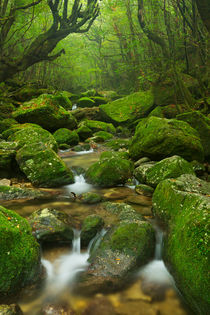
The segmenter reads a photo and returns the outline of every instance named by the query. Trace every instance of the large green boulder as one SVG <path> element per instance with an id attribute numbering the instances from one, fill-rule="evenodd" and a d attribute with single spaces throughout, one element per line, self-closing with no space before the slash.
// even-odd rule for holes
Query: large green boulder
<path id="1" fill-rule="evenodd" d="M 76 130 L 76 131 L 79 136 L 79 137 L 81 141 L 85 141 L 85 140 L 93 135 L 93 133 L 91 129 L 84 125 L 83 125 Z"/>
<path id="2" fill-rule="evenodd" d="M 26 128 L 30 127 L 37 128 L 43 128 L 39 126 L 40 125 L 28 123 L 22 124 L 16 123 L 18 124 L 13 125 L 4 131 L 2 133 L 3 138 L 7 140 L 9 137 L 10 136 L 18 131 L 23 129 Z"/>
<path id="3" fill-rule="evenodd" d="M 102 119 L 101 115 L 99 111 L 99 107 L 95 107 L 97 106 L 90 108 L 87 107 L 83 108 L 80 107 L 72 111 L 72 114 L 78 122 L 85 120 L 91 120 L 100 121 Z"/>
<path id="4" fill-rule="evenodd" d="M 27 144 L 20 149 L 17 153 L 16 158 L 20 168 L 27 177 L 35 186 L 48 187 L 55 187 L 70 184 L 74 182 L 74 178 L 72 172 L 55 152 L 43 143 L 33 143 L 31 144 Z"/>
<path id="5" fill-rule="evenodd" d="M 91 96 L 91 101 L 92 99 L 95 103 L 95 107 L 96 106 L 100 105 L 105 104 L 107 103 L 107 99 L 103 97 L 99 96 L 93 96 L 92 98 Z"/>
<path id="6" fill-rule="evenodd" d="M 133 164 L 130 160 L 124 159 L 120 157 L 111 156 L 111 157 L 104 158 L 93 164 L 89 167 L 85 174 L 85 177 L 88 182 L 94 185 L 100 186 L 103 187 L 111 187 L 119 185 L 125 184 L 128 179 L 132 176 L 133 170 Z"/>
<path id="7" fill-rule="evenodd" d="M 154 255 L 155 239 L 154 231 L 150 223 L 145 221 L 142 221 L 140 216 L 129 206 L 122 205 L 121 208 L 126 207 L 127 210 L 124 217 L 122 217 L 119 223 L 109 229 L 107 233 L 102 238 L 101 242 L 96 242 L 91 251 L 89 260 L 90 264 L 87 271 L 82 274 L 79 283 L 79 292 L 91 293 L 104 292 L 110 292 L 119 289 L 128 284 L 135 270 L 149 261 Z M 119 212 L 124 212 L 123 209 L 118 209 L 115 210 Z M 131 208 L 131 216 L 129 216 L 129 211 Z M 111 206 L 113 210 L 117 207 Z"/>
<path id="8" fill-rule="evenodd" d="M 113 138 L 113 134 L 110 133 L 105 131 L 97 131 L 99 132 L 95 132 L 93 135 L 95 139 L 96 138 L 102 139 L 102 142 L 109 140 Z"/>
<path id="9" fill-rule="evenodd" d="M 34 143 L 41 142 L 48 146 L 50 148 L 57 152 L 57 144 L 55 139 L 52 135 L 51 133 L 44 129 L 35 127 L 30 127 L 24 128 L 14 133 L 9 136 L 8 141 L 12 141 L 17 142 L 19 147 L 24 147 L 22 146 L 30 144 Z"/>
<path id="10" fill-rule="evenodd" d="M 64 242 L 71 243 L 73 239 L 74 235 L 71 217 L 67 214 L 65 212 L 59 211 L 55 209 L 51 209 L 45 208 L 46 209 L 41 209 L 34 212 L 27 218 L 32 228 L 33 235 L 35 236 L 38 241 L 43 242 Z"/>
<path id="11" fill-rule="evenodd" d="M 5 294 L 5 297 L 20 292 L 21 288 L 39 279 L 41 269 L 40 258 L 40 247 L 32 235 L 31 228 L 27 220 L 23 218 L 15 212 L 4 208 L 5 207 L 0 206 L 0 247 L 1 251 L 0 260 L 0 294 L 2 298 Z"/>
<path id="12" fill-rule="evenodd" d="M 116 133 L 116 129 L 115 128 L 111 123 L 107 123 L 99 121 L 90 120 L 86 120 L 81 123 L 81 126 L 85 126 L 92 130 L 92 132 L 105 131 L 111 133 Z"/>
<path id="13" fill-rule="evenodd" d="M 121 98 L 105 105 L 100 105 L 100 109 L 102 116 L 105 121 L 110 122 L 116 125 L 127 123 L 132 121 L 138 118 L 146 117 L 154 107 L 154 97 L 151 91 L 137 92 L 123 98 Z"/>
<path id="14" fill-rule="evenodd" d="M 7 118 L 7 119 L 0 120 L 0 134 L 6 130 L 17 124 L 17 120 L 16 122 L 15 120 L 11 118 Z"/>
<path id="15" fill-rule="evenodd" d="M 192 165 L 181 157 L 177 156 L 174 156 L 167 158 L 160 161 L 148 168 L 145 173 L 145 180 L 144 182 L 149 185 L 154 187 L 158 185 L 162 180 L 169 178 L 176 178 L 182 175 L 183 174 L 190 174 L 195 175 Z"/>
<path id="16" fill-rule="evenodd" d="M 39 190 L 24 188 L 20 188 L 20 187 L 1 185 L 0 183 L 0 200 L 5 200 L 24 199 L 34 199 L 42 197 L 42 198 L 47 196 L 47 192 L 45 195 L 45 192 L 40 192 Z"/>
<path id="17" fill-rule="evenodd" d="M 61 91 L 63 92 L 57 92 L 55 96 L 54 95 L 55 99 L 59 105 L 60 106 L 67 110 L 72 110 L 72 103 L 70 99 L 69 100 L 69 96 L 72 94 L 66 91 Z"/>
<path id="18" fill-rule="evenodd" d="M 23 123 L 30 122 L 28 123 L 33 123 L 37 124 L 41 126 L 45 129 L 52 131 L 62 128 L 74 129 L 76 127 L 77 123 L 75 119 L 70 112 L 66 111 L 63 107 L 60 106 L 56 95 L 44 94 L 33 100 L 23 103 L 13 114 L 13 118 L 17 120 L 18 122 Z"/>
<path id="19" fill-rule="evenodd" d="M 69 129 L 65 128 L 61 128 L 57 130 L 56 130 L 54 134 L 53 135 L 55 139 L 58 144 L 59 145 L 63 144 L 67 144 L 71 146 L 77 145 L 79 142 L 79 137 L 76 131 L 70 131 Z"/>
<path id="20" fill-rule="evenodd" d="M 208 238 L 210 201 L 210 183 L 201 180 L 192 175 L 183 175 L 176 179 L 167 179 L 159 183 L 153 195 L 153 211 L 156 217 L 163 221 L 167 229 L 167 236 L 164 242 L 164 260 L 173 276 L 177 286 L 191 308 L 194 310 L 195 314 L 206 315 L 209 313 L 210 304 L 209 295 L 209 242 Z"/>
<path id="21" fill-rule="evenodd" d="M 191 125 L 194 129 L 196 129 L 199 135 L 204 149 L 204 153 L 206 157 L 210 158 L 210 120 L 209 118 L 204 116 L 200 111 L 190 111 L 192 112 L 187 112 L 176 116 L 176 119 L 184 121 Z"/>
<path id="22" fill-rule="evenodd" d="M 191 127 L 188 123 L 174 119 L 169 120 L 167 119 L 156 117 L 151 117 L 144 119 L 137 125 L 135 133 L 131 141 L 131 144 L 129 149 L 130 155 L 132 159 L 137 160 L 142 157 L 146 156 L 150 158 L 155 160 L 159 160 L 173 155 L 178 155 L 189 161 L 194 160 L 203 161 L 204 155 L 203 148 L 198 134 L 196 130 Z"/>
<path id="23" fill-rule="evenodd" d="M 100 232 L 104 225 L 104 221 L 103 220 L 100 216 L 96 215 L 88 215 L 84 220 L 82 224 L 81 233 L 81 243 L 82 247 L 87 247 L 91 240 L 96 236 L 98 232 Z"/>
<path id="24" fill-rule="evenodd" d="M 15 111 L 15 107 L 11 102 L 11 100 L 0 96 L 0 120 L 7 119 L 7 118 L 11 118 L 13 110 L 14 111 Z"/>
<path id="25" fill-rule="evenodd" d="M 39 89 L 35 87 L 31 86 L 24 86 L 16 91 L 13 96 L 16 101 L 23 102 L 31 100 L 33 98 L 40 96 L 42 94 L 48 93 L 48 90 L 46 89 Z"/>
<path id="26" fill-rule="evenodd" d="M 84 97 L 80 98 L 77 102 L 77 106 L 80 107 L 84 108 L 87 107 L 92 107 L 96 106 L 95 101 L 88 97 Z"/>

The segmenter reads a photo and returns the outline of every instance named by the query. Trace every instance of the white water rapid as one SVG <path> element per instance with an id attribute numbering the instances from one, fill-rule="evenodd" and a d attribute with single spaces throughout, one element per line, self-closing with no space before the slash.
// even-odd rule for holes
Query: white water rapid
<path id="1" fill-rule="evenodd" d="M 164 285 L 168 286 L 175 287 L 174 281 L 172 277 L 166 268 L 164 263 L 162 259 L 162 248 L 163 236 L 163 232 L 160 228 L 155 225 L 154 227 L 156 231 L 156 239 L 155 256 L 154 260 L 149 263 L 140 270 L 138 275 L 142 278 L 143 282 L 153 284 Z"/>
<path id="2" fill-rule="evenodd" d="M 75 183 L 70 185 L 65 186 L 66 189 L 69 195 L 70 195 L 72 191 L 74 193 L 76 194 L 80 194 L 91 191 L 91 190 L 93 186 L 89 184 L 85 181 L 85 179 L 83 175 L 76 175 L 74 179 L 75 179 Z"/>

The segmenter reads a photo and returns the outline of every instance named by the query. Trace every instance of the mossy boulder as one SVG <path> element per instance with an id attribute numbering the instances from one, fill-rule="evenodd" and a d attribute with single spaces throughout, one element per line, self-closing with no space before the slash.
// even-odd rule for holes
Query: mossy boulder
<path id="1" fill-rule="evenodd" d="M 99 121 L 90 120 L 86 120 L 80 124 L 82 125 L 80 126 L 85 126 L 92 130 L 94 132 L 103 131 L 115 134 L 116 133 L 116 129 L 115 128 L 111 123 L 107 123 Z"/>
<path id="2" fill-rule="evenodd" d="M 41 271 L 40 254 L 40 247 L 32 235 L 31 228 L 26 219 L 23 218 L 15 212 L 0 206 L 0 242 L 1 246 L 0 265 L 0 293 L 1 297 L 5 296 L 6 297 L 13 294 L 19 293 L 23 287 L 38 280 Z"/>
<path id="3" fill-rule="evenodd" d="M 115 91 L 109 90 L 111 91 L 99 91 L 99 94 L 109 101 L 113 101 L 120 98 L 121 96 Z"/>
<path id="4" fill-rule="evenodd" d="M 92 97 L 98 95 L 97 91 L 93 88 L 94 89 L 90 89 L 86 91 L 81 93 L 81 96 L 84 97 Z"/>
<path id="5" fill-rule="evenodd" d="M 198 134 L 196 130 L 189 125 L 188 123 L 174 119 L 169 120 L 167 119 L 156 117 L 149 117 L 141 121 L 136 128 L 135 134 L 132 139 L 129 150 L 132 159 L 137 160 L 142 157 L 146 156 L 150 158 L 155 160 L 159 160 L 173 155 L 178 155 L 189 161 L 194 160 L 203 161 L 204 156 L 203 148 Z"/>
<path id="6" fill-rule="evenodd" d="M 84 108 L 85 107 L 92 107 L 96 106 L 95 101 L 88 97 L 83 97 L 78 100 L 77 101 L 77 106 L 80 107 Z"/>
<path id="7" fill-rule="evenodd" d="M 128 179 L 132 176 L 133 170 L 133 165 L 131 161 L 117 157 L 109 157 L 111 158 L 102 159 L 95 163 L 90 166 L 86 172 L 85 175 L 86 180 L 90 183 L 97 186 L 106 187 L 111 187 L 119 185 L 125 184 Z"/>
<path id="8" fill-rule="evenodd" d="M 32 127 L 28 126 L 30 127 L 24 128 L 10 135 L 8 139 L 9 141 L 13 141 L 18 143 L 19 147 L 24 147 L 22 146 L 30 144 L 34 143 L 41 142 L 50 148 L 57 152 L 58 147 L 55 139 L 52 135 L 51 133 L 46 130 L 39 127 Z"/>
<path id="9" fill-rule="evenodd" d="M 105 146 L 112 150 L 117 151 L 121 149 L 126 149 L 126 151 L 129 147 L 130 143 L 130 139 L 115 139 L 107 141 L 104 145 Z"/>
<path id="10" fill-rule="evenodd" d="M 209 208 L 210 204 L 209 200 L 210 188 L 210 184 L 197 178 L 192 175 L 183 175 L 176 179 L 167 179 L 161 182 L 157 187 L 153 195 L 153 211 L 156 216 L 166 224 L 168 233 L 164 243 L 164 260 L 168 268 L 174 277 L 176 284 L 189 306 L 196 314 L 207 315 L 209 312 L 210 301 L 209 300 L 209 259 L 208 246 Z"/>
<path id="11" fill-rule="evenodd" d="M 128 152 L 122 151 L 117 152 L 111 151 L 106 151 L 102 152 L 100 156 L 100 160 L 112 158 L 118 158 L 127 159 L 127 160 L 129 159 L 129 155 Z"/>
<path id="12" fill-rule="evenodd" d="M 96 107 L 87 108 L 89 107 L 82 108 L 78 108 L 73 111 L 72 110 L 72 114 L 78 122 L 80 122 L 84 120 L 91 120 L 100 121 L 102 118 L 98 107 L 94 106 Z"/>
<path id="13" fill-rule="evenodd" d="M 72 110 L 72 103 L 70 99 L 69 100 L 69 96 L 72 94 L 66 91 L 60 91 L 62 92 L 57 92 L 54 97 L 58 104 L 66 110 L 69 111 L 67 110 Z"/>
<path id="14" fill-rule="evenodd" d="M 87 193 L 83 193 L 80 197 L 81 202 L 87 204 L 95 204 L 101 202 L 102 198 L 100 194 L 92 192 L 85 192 Z M 82 171 L 81 175 L 83 173 Z"/>
<path id="15" fill-rule="evenodd" d="M 109 140 L 113 138 L 113 134 L 110 133 L 105 131 L 100 131 L 96 132 L 92 135 L 97 138 L 98 137 L 102 139 L 104 141 L 105 141 Z"/>
<path id="16" fill-rule="evenodd" d="M 35 143 L 31 144 L 24 145 L 17 153 L 16 158 L 20 168 L 27 177 L 35 186 L 48 187 L 55 187 L 70 184 L 74 182 L 74 178 L 72 172 L 55 152 L 47 146 L 42 143 Z"/>
<path id="17" fill-rule="evenodd" d="M 135 192 L 140 195 L 149 196 L 149 197 L 153 195 L 154 191 L 154 188 L 150 186 L 143 184 L 138 184 L 140 185 L 136 185 L 135 188 Z"/>
<path id="18" fill-rule="evenodd" d="M 10 186 L 0 185 L 0 200 L 5 200 L 24 199 L 33 199 L 40 198 L 46 196 L 46 194 L 37 190 L 33 189 L 21 188 L 13 186 Z"/>
<path id="19" fill-rule="evenodd" d="M 169 178 L 176 178 L 182 175 L 183 174 L 190 174 L 195 175 L 193 167 L 191 164 L 182 158 L 178 156 L 173 156 L 162 160 L 154 165 L 146 171 L 145 176 L 145 183 L 149 185 L 155 187 L 163 180 Z"/>
<path id="20" fill-rule="evenodd" d="M 91 129 L 84 125 L 80 126 L 82 127 L 79 127 L 76 131 L 79 136 L 80 140 L 83 141 L 84 141 L 93 135 L 93 131 Z"/>
<path id="21" fill-rule="evenodd" d="M 42 94 L 48 93 L 48 90 L 46 89 L 39 89 L 35 87 L 31 86 L 24 86 L 15 92 L 13 96 L 16 101 L 23 102 L 28 101 L 41 95 Z"/>
<path id="22" fill-rule="evenodd" d="M 150 223 L 136 219 L 135 221 L 129 221 L 127 218 L 110 229 L 102 238 L 101 243 L 96 242 L 95 247 L 94 245 L 89 259 L 90 265 L 87 271 L 81 275 L 79 286 L 80 292 L 90 293 L 105 292 L 110 292 L 123 287 L 128 284 L 131 276 L 134 271 L 141 266 L 146 263 L 152 258 L 154 253 L 155 239 L 154 231 Z"/>
<path id="23" fill-rule="evenodd" d="M 13 176 L 14 177 L 19 172 L 19 168 L 15 159 L 17 147 L 18 147 L 18 144 L 14 142 L 13 143 L 11 142 L 1 141 L 0 144 L 0 178 L 5 178 L 3 177 L 9 178 Z"/>
<path id="24" fill-rule="evenodd" d="M 53 135 L 55 139 L 58 144 L 59 145 L 63 144 L 67 144 L 71 146 L 77 145 L 79 142 L 79 137 L 76 131 L 70 131 L 69 129 L 63 128 L 59 128 L 61 129 L 56 130 L 54 134 Z"/>
<path id="25" fill-rule="evenodd" d="M 204 116 L 200 111 L 194 111 L 190 112 L 187 112 L 176 116 L 176 119 L 181 120 L 186 122 L 192 127 L 197 130 L 198 133 L 200 137 L 202 145 L 203 145 L 205 157 L 210 158 L 210 120 L 209 118 Z"/>
<path id="26" fill-rule="evenodd" d="M 43 242 L 66 242 L 70 244 L 72 242 L 74 235 L 72 224 L 72 221 L 70 216 L 64 212 L 59 211 L 55 209 L 44 208 L 46 209 L 41 209 L 32 213 L 28 218 L 28 220 L 32 228 L 33 235 L 35 236 L 38 241 Z"/>
<path id="27" fill-rule="evenodd" d="M 155 162 L 153 161 L 147 161 L 149 162 L 142 163 L 137 167 L 135 168 L 134 173 L 134 177 L 141 183 L 146 183 L 146 175 L 147 171 L 155 165 Z"/>
<path id="28" fill-rule="evenodd" d="M 103 220 L 100 216 L 96 215 L 91 215 L 87 217 L 86 217 L 83 222 L 82 224 L 81 233 L 81 243 L 82 247 L 87 247 L 91 240 L 95 237 L 98 232 L 100 232 L 104 225 L 104 221 Z"/>
<path id="29" fill-rule="evenodd" d="M 3 97 L 0 97 L 0 120 L 6 119 L 8 118 L 12 118 L 12 112 L 15 111 L 15 107 L 11 102 L 11 100 Z"/>
<path id="30" fill-rule="evenodd" d="M 106 104 L 108 101 L 105 97 L 99 96 L 95 96 L 91 97 L 91 100 L 93 100 L 95 104 L 95 106 L 102 105 L 102 104 Z"/>
<path id="31" fill-rule="evenodd" d="M 10 127 L 17 124 L 17 121 L 11 118 L 6 119 L 0 120 L 0 133 L 1 133 L 10 128 L 12 128 Z"/>
<path id="32" fill-rule="evenodd" d="M 86 143 L 85 144 L 79 145 L 73 147 L 72 150 L 76 152 L 89 151 L 91 148 L 90 144 Z"/>
<path id="33" fill-rule="evenodd" d="M 131 122 L 135 118 L 135 119 L 145 117 L 153 110 L 154 106 L 154 98 L 153 93 L 149 90 L 150 91 L 137 92 L 123 98 L 118 99 L 112 102 L 105 105 L 100 105 L 100 109 L 102 116 L 105 121 L 113 123 L 115 125 L 123 124 Z"/>
<path id="34" fill-rule="evenodd" d="M 18 131 L 22 130 L 22 129 L 30 127 L 37 128 L 41 128 L 40 126 L 36 124 L 31 124 L 29 123 L 21 124 L 18 123 L 14 125 L 9 128 L 3 132 L 2 133 L 3 138 L 7 140 L 9 137 L 10 136 Z"/>
<path id="35" fill-rule="evenodd" d="M 37 124 L 41 126 L 45 129 L 52 131 L 62 128 L 74 129 L 77 124 L 76 120 L 70 112 L 66 111 L 63 107 L 59 106 L 59 104 L 56 96 L 48 94 L 44 94 L 36 98 L 31 100 L 31 101 L 23 103 L 13 114 L 13 118 L 17 120 L 20 123 L 33 123 Z"/>

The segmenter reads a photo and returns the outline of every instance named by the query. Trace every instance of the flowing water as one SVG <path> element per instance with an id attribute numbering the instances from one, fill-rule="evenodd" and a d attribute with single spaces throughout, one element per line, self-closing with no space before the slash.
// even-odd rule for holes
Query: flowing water
<path id="1" fill-rule="evenodd" d="M 85 270 L 88 266 L 88 260 L 91 244 L 94 240 L 90 244 L 87 250 L 81 252 L 80 243 L 80 234 L 79 229 L 74 229 L 74 238 L 73 243 L 66 246 L 57 245 L 53 247 L 43 248 L 42 263 L 47 272 L 47 279 L 42 289 L 34 299 L 23 299 L 19 302 L 25 315 L 60 314 L 73 314 L 64 310 L 69 308 L 74 310 L 76 314 L 87 315 L 85 314 L 101 315 L 101 305 L 107 310 L 102 315 L 110 315 L 114 314 L 123 315 L 190 315 L 190 312 L 184 307 L 177 291 L 172 277 L 167 270 L 162 259 L 162 248 L 163 232 L 158 226 L 153 219 L 149 218 L 156 231 L 156 241 L 155 256 L 153 260 L 143 267 L 136 273 L 134 282 L 129 288 L 113 294 L 105 295 L 99 294 L 88 298 L 72 295 L 72 289 L 79 273 Z M 38 209 L 48 207 L 53 207 L 59 210 L 63 210 L 71 215 L 76 226 L 80 227 L 82 221 L 88 214 L 97 213 L 103 217 L 103 212 L 99 205 L 85 205 L 71 200 L 70 196 L 72 192 L 79 194 L 89 191 L 96 191 L 104 195 L 109 197 L 111 201 L 123 202 L 128 196 L 136 195 L 132 186 L 126 187 L 119 187 L 112 189 L 96 189 L 91 185 L 86 182 L 83 175 L 75 176 L 75 183 L 59 189 L 59 197 L 51 200 L 15 201 L 5 202 L 5 206 L 16 211 L 22 215 L 27 216 L 32 212 Z M 98 159 L 98 153 L 80 154 L 71 155 L 70 151 L 62 153 L 65 162 L 70 166 L 78 166 L 86 168 Z M 51 305 L 65 305 L 61 312 L 53 313 Z M 105 219 L 110 224 L 115 221 L 111 216 Z M 50 305 L 47 313 L 42 310 L 45 305 Z M 106 232 L 103 230 L 101 235 L 96 236 L 100 242 L 100 236 Z M 137 212 L 141 210 L 138 205 L 136 208 Z"/>

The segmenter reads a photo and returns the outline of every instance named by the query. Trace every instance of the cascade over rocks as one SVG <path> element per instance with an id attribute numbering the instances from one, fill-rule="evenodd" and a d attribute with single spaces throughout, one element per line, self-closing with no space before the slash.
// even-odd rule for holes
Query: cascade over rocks
<path id="1" fill-rule="evenodd" d="M 20 289 L 27 285 L 37 281 L 41 273 L 40 252 L 39 244 L 35 240 L 32 234 L 31 228 L 27 220 L 23 218 L 15 212 L 0 206 L 0 242 L 1 246 L 0 265 L 0 299 L 4 296 L 9 296 L 20 292 Z"/>
<path id="2" fill-rule="evenodd" d="M 167 230 L 167 236 L 164 242 L 164 260 L 173 276 L 177 286 L 189 305 L 196 314 L 208 314 L 210 305 L 209 302 L 209 286 L 208 239 L 209 214 L 210 206 L 210 184 L 197 178 L 193 175 L 183 175 L 176 179 L 167 179 L 159 183 L 153 195 L 153 211 L 156 216 L 165 223 Z"/>
<path id="3" fill-rule="evenodd" d="M 47 146 L 42 143 L 32 143 L 24 146 L 17 152 L 16 159 L 21 170 L 27 177 L 35 186 L 44 187 L 55 187 L 70 184 L 74 182 L 74 178 L 72 172 L 55 152 Z"/>
<path id="4" fill-rule="evenodd" d="M 45 129 L 52 131 L 54 131 L 60 128 L 67 128 L 71 130 L 75 128 L 77 124 L 76 120 L 71 113 L 67 111 L 59 104 L 59 100 L 60 96 L 53 95 L 47 94 L 43 94 L 37 98 L 25 103 L 18 108 L 13 114 L 13 118 L 15 118 L 18 122 L 23 123 L 34 123 L 39 125 Z"/>
<path id="5" fill-rule="evenodd" d="M 54 241 L 71 243 L 73 239 L 74 234 L 73 232 L 72 221 L 70 216 L 64 212 L 59 211 L 55 209 L 51 209 L 45 208 L 46 209 L 41 209 L 32 213 L 28 218 L 28 220 L 32 228 L 33 235 L 35 236 L 38 241 L 43 242 L 56 242 Z"/>
<path id="6" fill-rule="evenodd" d="M 198 134 L 196 130 L 191 127 L 188 123 L 174 119 L 169 120 L 167 119 L 155 117 L 151 117 L 144 119 L 137 125 L 134 137 L 132 138 L 129 150 L 132 159 L 137 160 L 145 156 L 155 160 L 159 160 L 173 155 L 178 155 L 189 161 L 196 160 L 203 161 L 204 155 L 202 144 Z"/>
<path id="7" fill-rule="evenodd" d="M 108 203 L 105 206 L 109 212 L 116 213 L 121 221 L 118 224 L 109 229 L 99 244 L 97 242 L 93 248 L 89 259 L 90 265 L 88 270 L 81 275 L 77 290 L 86 294 L 100 292 L 110 292 L 120 288 L 128 283 L 129 278 L 136 269 L 147 262 L 154 255 L 155 236 L 154 231 L 150 223 L 142 220 L 140 215 L 136 213 L 132 207 L 124 204 L 116 204 Z"/>

